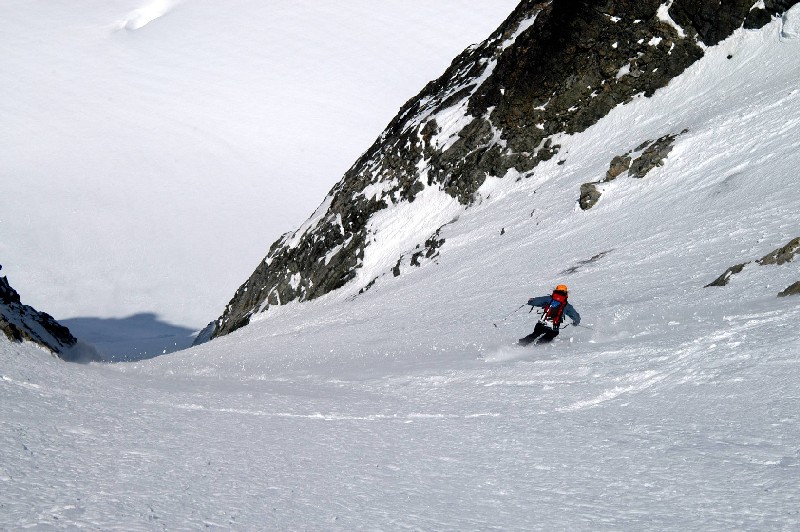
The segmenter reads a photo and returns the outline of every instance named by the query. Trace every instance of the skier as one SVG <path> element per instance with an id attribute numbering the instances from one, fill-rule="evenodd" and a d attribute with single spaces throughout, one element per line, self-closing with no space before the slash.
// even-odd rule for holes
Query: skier
<path id="1" fill-rule="evenodd" d="M 579 325 L 580 321 L 580 316 L 573 306 L 567 302 L 568 294 L 568 290 L 567 285 L 557 285 L 551 296 L 536 297 L 529 300 L 527 304 L 533 307 L 539 307 L 543 308 L 543 312 L 532 333 L 519 340 L 519 345 L 526 346 L 533 342 L 541 336 L 540 342 L 548 342 L 554 339 L 559 333 L 559 328 L 564 314 L 571 318 L 574 325 Z"/>

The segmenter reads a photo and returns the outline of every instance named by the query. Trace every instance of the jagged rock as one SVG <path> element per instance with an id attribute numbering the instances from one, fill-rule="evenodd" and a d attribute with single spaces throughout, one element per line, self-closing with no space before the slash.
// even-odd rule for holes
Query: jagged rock
<path id="1" fill-rule="evenodd" d="M 0 277 L 0 329 L 8 339 L 14 342 L 30 341 L 45 347 L 58 357 L 70 361 L 83 361 L 100 360 L 100 356 L 93 348 L 79 344 L 77 339 L 70 333 L 69 329 L 60 324 L 51 316 L 22 303 L 19 295 L 10 285 L 6 277 Z"/>
<path id="2" fill-rule="evenodd" d="M 765 0 L 763 8 L 756 6 L 751 9 L 744 23 L 744 29 L 759 29 L 771 22 L 772 18 L 783 13 L 797 3 L 797 0 Z"/>
<path id="3" fill-rule="evenodd" d="M 800 281 L 797 281 L 778 294 L 778 297 L 785 297 L 793 295 L 800 295 Z"/>
<path id="4" fill-rule="evenodd" d="M 670 134 L 662 137 L 646 145 L 640 155 L 631 161 L 629 175 L 634 178 L 643 178 L 652 170 L 657 167 L 663 166 L 664 161 L 672 149 L 677 135 Z"/>
<path id="5" fill-rule="evenodd" d="M 446 241 L 444 238 L 439 238 L 441 227 L 436 233 L 426 240 L 423 249 L 414 253 L 411 258 L 411 265 L 418 267 L 421 265 L 420 261 L 423 255 L 425 259 L 432 259 L 438 256 L 438 249 L 442 247 Z"/>
<path id="6" fill-rule="evenodd" d="M 581 185 L 580 192 L 579 205 L 582 210 L 589 210 L 598 202 L 602 194 L 597 187 L 597 183 L 586 183 Z"/>
<path id="7" fill-rule="evenodd" d="M 554 136 L 583 132 L 616 107 L 639 94 L 650 96 L 704 55 L 696 36 L 709 46 L 730 34 L 748 19 L 750 6 L 739 0 L 717 6 L 700 0 L 674 0 L 669 13 L 683 28 L 679 29 L 660 17 L 661 0 L 522 0 L 505 22 L 487 40 L 460 53 L 441 77 L 429 83 L 418 95 L 407 102 L 379 137 L 334 186 L 317 212 L 297 231 L 274 242 L 264 260 L 234 295 L 218 322 L 214 336 L 225 335 L 248 323 L 253 313 L 294 300 L 311 300 L 341 287 L 354 279 L 370 244 L 369 223 L 374 214 L 402 202 L 412 202 L 429 187 L 451 196 L 467 207 L 488 176 L 503 177 L 513 169 L 517 175 L 531 172 L 540 162 L 550 160 L 561 150 Z M 637 176 L 663 159 L 665 147 L 660 146 L 641 161 Z M 399 275 L 400 265 L 392 270 Z"/>
<path id="8" fill-rule="evenodd" d="M 724 273 L 715 280 L 704 287 L 719 287 L 726 286 L 733 275 L 740 273 L 743 269 L 748 263 L 743 263 L 731 267 L 727 269 Z"/>
<path id="9" fill-rule="evenodd" d="M 685 28 L 707 45 L 714 45 L 729 35 L 738 27 L 742 25 L 754 3 L 752 0 L 729 0 L 725 2 L 710 2 L 703 0 L 675 0 L 669 10 L 669 14 L 675 22 Z"/>
<path id="10" fill-rule="evenodd" d="M 674 29 L 661 21 L 656 15 L 660 2 L 578 2 L 562 1 L 549 3 L 543 8 L 536 21 L 498 61 L 494 75 L 481 86 L 469 104 L 472 116 L 480 116 L 480 110 L 494 106 L 490 119 L 495 128 L 502 132 L 513 152 L 535 154 L 547 137 L 560 132 L 576 133 L 584 130 L 595 123 L 615 106 L 628 101 L 637 93 L 652 94 L 703 54 L 693 41 L 678 38 Z M 624 66 L 631 67 L 632 75 L 616 77 Z M 662 39 L 656 46 L 648 44 L 654 36 Z M 532 3 L 522 2 L 519 10 Z"/>
<path id="11" fill-rule="evenodd" d="M 780 265 L 792 261 L 794 257 L 800 253 L 800 237 L 799 237 L 792 240 L 784 246 L 773 251 L 761 258 L 757 262 L 762 265 Z"/>
<path id="12" fill-rule="evenodd" d="M 6 277 L 0 277 L 0 304 L 7 305 L 15 303 L 20 303 L 20 296 L 9 284 Z M 2 266 L 0 266 L 0 270 L 2 270 Z"/>
<path id="13" fill-rule="evenodd" d="M 421 245 L 417 245 L 413 252 L 412 252 L 408 261 L 408 265 L 415 267 L 421 267 L 424 260 L 432 260 L 438 257 L 440 248 L 445 244 L 446 240 L 440 236 L 441 232 L 449 223 L 442 226 Z M 391 270 L 394 277 L 400 276 L 402 272 L 401 267 L 406 260 L 406 255 L 401 255 L 396 264 Z"/>
<path id="14" fill-rule="evenodd" d="M 629 170 L 631 166 L 632 160 L 630 156 L 628 154 L 621 156 L 617 156 L 612 159 L 610 166 L 603 181 L 608 182 L 613 180 L 623 173 Z"/>
<path id="15" fill-rule="evenodd" d="M 796 255 L 800 254 L 800 237 L 793 239 L 785 245 L 769 253 L 755 262 L 761 266 L 769 265 L 782 265 L 793 260 Z M 740 273 L 749 262 L 747 262 L 730 268 L 714 281 L 705 287 L 718 286 L 725 286 L 733 275 Z"/>
<path id="16" fill-rule="evenodd" d="M 772 20 L 772 16 L 766 9 L 754 8 L 750 12 L 744 24 L 744 29 L 759 29 L 763 27 Z"/>
<path id="17" fill-rule="evenodd" d="M 668 134 L 654 141 L 649 139 L 624 155 L 614 157 L 604 178 L 598 182 L 581 184 L 579 204 L 582 210 L 589 210 L 598 202 L 602 194 L 597 185 L 615 180 L 619 176 L 626 172 L 633 178 L 642 178 L 653 169 L 663 165 L 666 158 L 671 151 L 675 141 L 680 134 L 684 134 L 689 131 L 685 129 L 679 134 Z"/>

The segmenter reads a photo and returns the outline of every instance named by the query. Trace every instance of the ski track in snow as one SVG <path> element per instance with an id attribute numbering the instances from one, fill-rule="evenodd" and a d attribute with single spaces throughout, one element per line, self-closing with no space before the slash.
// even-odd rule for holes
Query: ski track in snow
<path id="1" fill-rule="evenodd" d="M 165 375 L 126 366 L 65 366 L 38 349 L 0 344 L 4 373 L 0 457 L 4 524 L 10 526 L 80 526 L 98 529 L 262 528 L 361 529 L 367 528 L 502 529 L 558 528 L 591 529 L 651 527 L 661 529 L 727 529 L 800 525 L 794 506 L 800 462 L 796 408 L 798 367 L 788 336 L 769 346 L 764 335 L 747 333 L 762 312 L 728 328 L 723 321 L 703 339 L 668 341 L 668 330 L 653 334 L 664 348 L 640 338 L 600 345 L 582 342 L 535 347 L 509 361 L 465 360 L 424 370 L 351 380 L 312 375 L 241 380 L 220 378 L 235 366 L 222 362 L 217 376 Z M 796 310 L 781 317 L 775 327 L 786 326 L 800 316 Z M 736 337 L 745 345 L 724 347 Z"/>
<path id="2" fill-rule="evenodd" d="M 778 266 L 749 265 L 724 288 L 701 288 L 731 265 L 758 258 L 798 235 L 796 183 L 798 142 L 786 133 L 798 127 L 798 39 L 781 39 L 781 20 L 761 32 L 738 32 L 664 90 L 618 109 L 584 134 L 562 139 L 564 164 L 544 163 L 535 176 L 519 181 L 490 179 L 480 192 L 484 198 L 443 231 L 446 243 L 438 260 L 395 279 L 383 279 L 357 299 L 347 289 L 312 302 L 271 309 L 240 331 L 200 347 L 146 361 L 111 365 L 65 365 L 38 348 L 0 342 L 0 528 L 129 530 L 240 529 L 319 530 L 794 530 L 800 528 L 800 373 L 797 299 L 774 297 L 799 276 L 796 262 Z M 641 180 L 618 178 L 589 213 L 575 208 L 579 184 L 601 177 L 613 155 L 688 126 L 664 165 Z M 533 328 L 534 317 L 521 310 L 492 325 L 522 302 L 559 282 L 567 282 L 586 328 L 566 328 L 554 342 L 522 349 L 510 345 Z M 719 82 L 708 86 L 702 79 L 713 73 Z"/>

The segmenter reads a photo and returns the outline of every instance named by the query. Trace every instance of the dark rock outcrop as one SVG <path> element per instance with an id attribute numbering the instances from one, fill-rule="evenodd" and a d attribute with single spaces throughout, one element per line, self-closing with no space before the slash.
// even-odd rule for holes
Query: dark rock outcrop
<path id="1" fill-rule="evenodd" d="M 0 277 L 0 304 L 7 305 L 18 303 L 20 303 L 20 297 L 18 293 L 12 288 L 8 282 L 6 277 Z M 0 266 L 0 270 L 2 270 L 2 266 Z"/>
<path id="2" fill-rule="evenodd" d="M 778 294 L 778 297 L 785 297 L 795 295 L 800 295 L 800 281 L 797 281 Z"/>
<path id="3" fill-rule="evenodd" d="M 313 300 L 354 280 L 370 243 L 369 223 L 375 213 L 404 202 L 414 202 L 428 187 L 451 196 L 464 205 L 469 205 L 488 176 L 504 177 L 507 173 L 528 174 L 539 164 L 556 156 L 560 149 L 555 136 L 583 132 L 614 108 L 640 94 L 650 96 L 704 55 L 698 40 L 713 45 L 746 22 L 753 2 L 729 1 L 719 4 L 696 0 L 674 0 L 666 17 L 666 3 L 659 0 L 523 0 L 505 22 L 485 41 L 462 52 L 439 79 L 429 83 L 418 95 L 407 102 L 372 146 L 355 163 L 329 193 L 316 213 L 299 230 L 276 241 L 249 279 L 237 291 L 216 324 L 215 336 L 227 334 L 249 323 L 252 314 L 294 300 Z M 419 242 L 423 242 L 435 227 L 421 229 Z M 653 162 L 648 159 L 637 172 L 644 171 Z"/>
<path id="4" fill-rule="evenodd" d="M 792 261 L 796 256 L 800 254 L 800 237 L 796 237 L 787 243 L 754 262 L 762 266 L 767 266 L 774 265 L 779 266 Z M 746 262 L 729 268 L 720 276 L 714 281 L 704 287 L 717 287 L 726 286 L 733 275 L 739 274 L 751 262 Z M 794 286 L 794 284 L 778 295 L 791 295 L 784 292 L 791 292 Z"/>
<path id="5" fill-rule="evenodd" d="M 643 178 L 652 170 L 657 167 L 663 166 L 665 160 L 673 148 L 674 142 L 678 135 L 674 134 L 668 134 L 654 141 L 648 142 L 636 149 L 637 152 L 641 151 L 642 154 L 632 160 L 629 171 L 629 175 L 634 178 Z M 687 132 L 685 129 L 682 134 Z"/>
<path id="6" fill-rule="evenodd" d="M 589 210 L 598 202 L 602 194 L 599 185 L 612 181 L 627 172 L 630 177 L 640 179 L 644 178 L 650 171 L 657 167 L 663 166 L 664 161 L 672 150 L 675 141 L 679 134 L 668 134 L 656 140 L 648 140 L 624 155 L 614 157 L 605 176 L 601 181 L 582 184 L 580 190 L 579 204 L 582 210 Z M 683 130 L 680 134 L 685 134 L 689 130 Z"/>
<path id="7" fill-rule="evenodd" d="M 740 273 L 748 263 L 742 263 L 729 268 L 721 275 L 716 279 L 704 287 L 719 287 L 726 286 L 733 275 Z"/>
<path id="8" fill-rule="evenodd" d="M 777 16 L 781 14 L 797 3 L 795 0 L 764 0 L 764 8 L 754 5 L 750 11 L 744 23 L 744 28 L 749 29 L 760 29 L 771 21 L 773 17 Z"/>
<path id="9" fill-rule="evenodd" d="M 99 356 L 91 347 L 80 345 L 78 341 L 70 332 L 68 328 L 60 324 L 51 316 L 22 303 L 19 295 L 10 285 L 6 277 L 0 277 L 0 329 L 8 339 L 14 342 L 30 341 L 45 347 L 58 357 L 70 361 L 80 361 L 99 360 Z"/>
<path id="10" fill-rule="evenodd" d="M 629 154 L 621 156 L 617 156 L 612 159 L 610 166 L 603 181 L 606 182 L 612 181 L 631 168 L 632 160 Z"/>
<path id="11" fill-rule="evenodd" d="M 439 249 L 445 244 L 446 240 L 440 236 L 441 230 L 445 227 L 442 226 L 422 244 L 416 246 L 410 256 L 409 263 L 409 267 L 420 267 L 423 260 L 435 260 L 439 255 Z M 406 256 L 402 255 L 392 270 L 393 275 L 396 277 L 401 274 L 401 266 L 405 263 Z"/>
<path id="12" fill-rule="evenodd" d="M 598 183 L 585 183 L 581 185 L 580 190 L 579 205 L 582 210 L 589 210 L 598 202 L 602 194 L 598 187 Z"/>
<path id="13" fill-rule="evenodd" d="M 762 265 L 781 265 L 792 261 L 800 252 L 800 237 L 799 237 L 792 240 L 785 245 L 771 252 L 760 259 L 757 262 Z"/>
<path id="14" fill-rule="evenodd" d="M 748 29 L 758 29 L 770 22 L 773 17 L 781 14 L 797 3 L 797 0 L 765 0 L 763 8 L 752 0 L 722 0 L 718 1 L 698 0 L 675 0 L 669 10 L 670 17 L 678 24 L 685 28 L 690 36 L 695 37 L 708 46 L 713 46 L 729 36 L 733 31 L 742 26 Z"/>
<path id="15" fill-rule="evenodd" d="M 732 0 L 710 1 L 704 0 L 676 0 L 670 8 L 669 12 L 671 17 L 681 26 L 688 29 L 690 35 L 695 36 L 705 44 L 711 46 L 715 45 L 728 36 L 748 19 L 751 9 L 754 5 L 753 0 Z"/>

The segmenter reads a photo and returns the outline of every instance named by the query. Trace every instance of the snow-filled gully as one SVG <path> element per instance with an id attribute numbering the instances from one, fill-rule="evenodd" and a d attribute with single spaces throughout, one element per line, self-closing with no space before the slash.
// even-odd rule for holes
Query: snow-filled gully
<path id="1" fill-rule="evenodd" d="M 798 144 L 783 128 L 800 117 L 800 100 L 796 96 L 798 40 L 780 37 L 786 22 L 774 21 L 763 33 L 739 31 L 664 90 L 617 109 L 586 133 L 561 140 L 566 164 L 543 163 L 534 176 L 519 181 L 492 179 L 481 189 L 482 199 L 441 232 L 446 241 L 439 258 L 397 278 L 383 278 L 361 296 L 344 290 L 311 302 L 272 308 L 239 331 L 202 346 L 135 364 L 67 366 L 37 348 L 0 341 L 0 528 L 123 530 L 258 529 L 299 530 L 792 530 L 800 528 L 800 340 L 797 296 L 778 298 L 777 293 L 798 279 L 797 262 L 767 266 L 750 264 L 725 287 L 703 287 L 733 264 L 761 257 L 799 235 Z M 579 185 L 603 175 L 611 158 L 647 140 L 686 128 L 664 165 L 641 180 L 623 178 L 587 213 L 576 207 Z M 584 327 L 567 327 L 554 343 L 521 350 L 511 344 L 532 329 L 535 315 L 513 308 L 565 281 Z M 720 82 L 710 88 L 703 78 L 713 73 Z"/>

